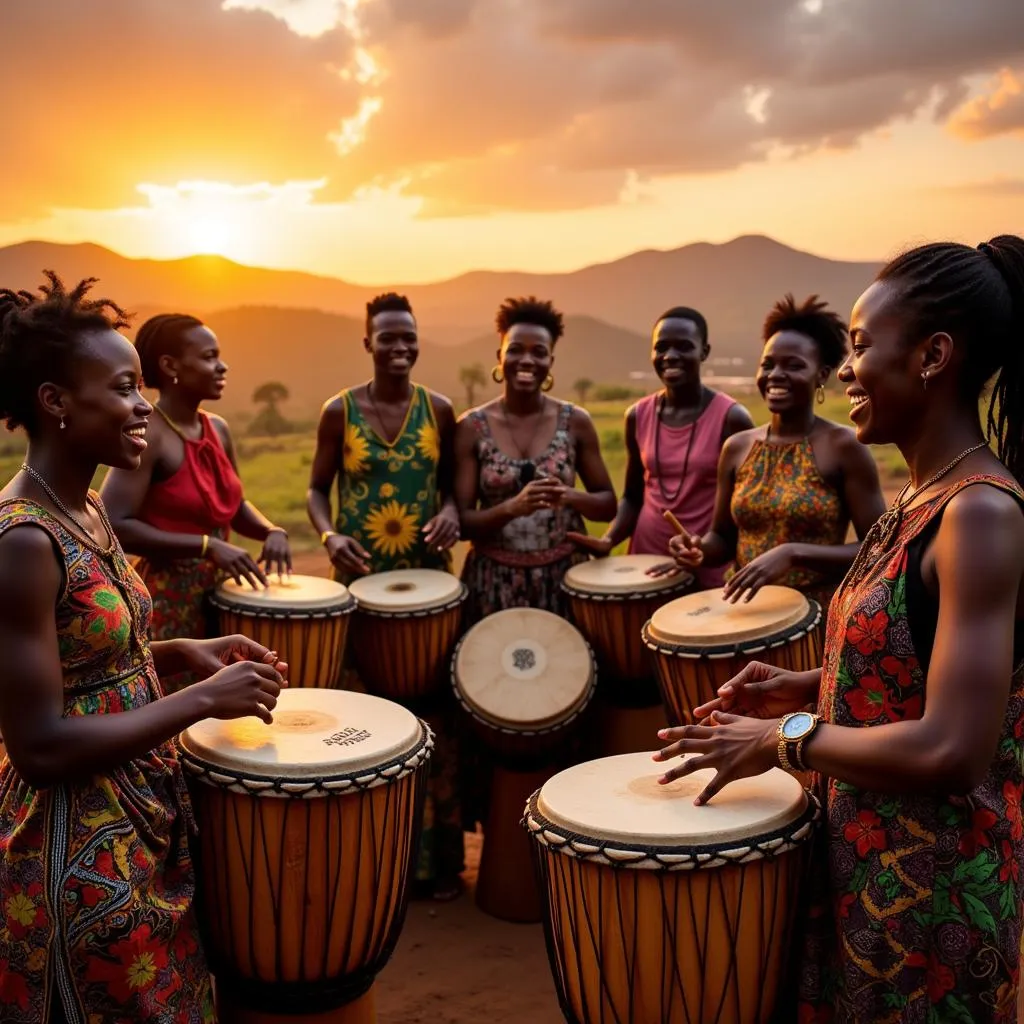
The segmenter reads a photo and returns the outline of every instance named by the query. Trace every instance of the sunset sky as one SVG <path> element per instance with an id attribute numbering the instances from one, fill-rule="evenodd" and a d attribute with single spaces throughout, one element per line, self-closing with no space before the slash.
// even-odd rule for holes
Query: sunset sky
<path id="1" fill-rule="evenodd" d="M 92 0 L 17 0 L 4 6 L 0 88 L 7 123 L 0 172 L 0 245 L 31 238 L 98 242 L 126 255 L 164 258 L 215 251 L 247 264 L 302 269 L 368 284 L 438 280 L 473 268 L 565 270 L 647 249 L 761 233 L 826 256 L 873 259 L 925 238 L 951 237 L 975 243 L 1003 231 L 1024 232 L 1024 4 L 1019 0 Z"/>

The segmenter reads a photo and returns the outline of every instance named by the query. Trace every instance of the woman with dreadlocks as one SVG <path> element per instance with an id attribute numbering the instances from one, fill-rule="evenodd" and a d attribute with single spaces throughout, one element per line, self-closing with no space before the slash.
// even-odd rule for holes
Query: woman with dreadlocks
<path id="1" fill-rule="evenodd" d="M 862 1024 L 904 1021 L 1014 1021 L 1019 974 L 1024 837 L 1024 488 L 1024 239 L 1006 234 L 974 248 L 950 243 L 925 245 L 887 264 L 853 309 L 851 353 L 839 373 L 851 401 L 851 417 L 861 442 L 897 445 L 911 470 L 909 484 L 870 532 L 830 608 L 823 669 L 799 675 L 753 663 L 697 713 L 715 723 L 664 731 L 668 745 L 655 760 L 698 754 L 665 774 L 666 781 L 705 767 L 718 770 L 697 801 L 703 804 L 732 780 L 779 766 L 818 772 L 827 822 L 800 967 L 800 1020 Z M 978 401 L 994 377 L 983 431 Z M 817 714 L 802 710 L 816 700 Z"/>
<path id="2" fill-rule="evenodd" d="M 203 411 L 200 404 L 221 398 L 228 368 L 222 360 L 216 335 L 196 317 L 167 313 L 147 320 L 139 330 L 135 342 L 146 384 L 159 392 L 147 437 L 148 445 L 137 470 L 111 469 L 100 491 L 119 539 L 128 552 L 142 557 L 136 567 L 153 597 L 153 626 L 153 638 L 206 637 L 205 596 L 225 575 L 259 588 L 268 581 L 259 563 L 282 574 L 291 568 L 287 531 L 267 520 L 244 496 L 228 425 L 222 418 Z M 229 540 L 230 529 L 264 544 L 259 560 Z M 163 680 L 172 689 L 187 679 Z"/>
<path id="3" fill-rule="evenodd" d="M 204 718 L 258 717 L 269 723 L 285 669 L 268 650 L 241 637 L 149 643 L 149 595 L 127 560 L 91 482 L 101 464 L 133 472 L 141 460 L 151 407 L 141 395 L 138 353 L 119 332 L 125 315 L 110 301 L 88 299 L 90 280 L 68 291 L 52 272 L 40 295 L 0 289 L 0 421 L 29 435 L 25 463 L 0 494 L 0 720 L 9 758 L 0 764 L 0 1020 L 7 1024 L 138 1024 L 205 1024 L 214 1020 L 210 983 L 193 913 L 194 873 L 188 847 L 192 813 L 172 737 Z M 185 668 L 205 677 L 187 690 L 163 698 L 157 674 Z"/>

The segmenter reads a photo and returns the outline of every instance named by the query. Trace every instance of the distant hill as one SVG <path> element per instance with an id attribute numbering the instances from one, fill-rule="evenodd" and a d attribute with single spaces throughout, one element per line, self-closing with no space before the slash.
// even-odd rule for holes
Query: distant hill
<path id="1" fill-rule="evenodd" d="M 294 415 L 309 416 L 336 390 L 369 378 L 370 361 L 362 346 L 363 321 L 325 312 L 267 307 L 246 307 L 209 313 L 205 319 L 220 338 L 230 370 L 223 406 L 226 411 L 249 408 L 252 391 L 267 380 L 280 380 L 292 393 L 288 408 Z M 572 398 L 572 384 L 583 376 L 599 383 L 629 384 L 629 374 L 649 369 L 648 338 L 588 317 L 569 316 L 566 322 L 566 334 L 556 349 L 555 373 L 557 394 Z M 476 396 L 478 401 L 498 393 L 488 374 L 495 362 L 496 336 L 488 333 L 458 345 L 440 345 L 425 335 L 415 375 L 418 381 L 451 397 L 459 406 L 465 404 L 465 392 L 458 378 L 461 367 L 479 363 L 488 375 L 488 383 Z"/>
<path id="2" fill-rule="evenodd" d="M 708 317 L 715 355 L 751 358 L 767 308 L 785 292 L 821 294 L 845 316 L 878 267 L 874 264 L 834 261 L 801 252 L 761 236 L 745 236 L 721 245 L 700 243 L 669 251 L 646 251 L 563 275 L 479 271 L 430 285 L 392 286 L 411 297 L 424 335 L 437 345 L 477 345 L 490 330 L 497 306 L 505 296 L 531 293 L 551 299 L 569 316 L 585 317 L 647 337 L 656 315 L 676 304 L 694 305 Z M 102 291 L 129 307 L 196 312 L 201 315 L 244 307 L 281 307 L 323 311 L 361 320 L 366 300 L 379 289 L 358 287 L 334 278 L 248 267 L 209 255 L 173 261 L 131 260 L 92 244 L 70 245 L 30 242 L 0 248 L 0 283 L 6 286 L 35 287 L 43 267 L 52 267 L 66 277 L 99 276 Z M 559 358 L 567 361 L 576 345 L 569 339 Z M 604 342 L 596 338 L 590 342 L 590 358 Z"/>

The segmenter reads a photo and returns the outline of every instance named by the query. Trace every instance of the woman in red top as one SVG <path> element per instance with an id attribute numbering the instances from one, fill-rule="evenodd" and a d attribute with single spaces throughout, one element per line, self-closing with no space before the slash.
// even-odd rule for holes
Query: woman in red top
<path id="1" fill-rule="evenodd" d="M 147 434 L 148 446 L 138 470 L 110 469 L 101 491 L 111 522 L 125 550 L 142 558 L 136 567 L 153 597 L 152 639 L 206 636 L 205 597 L 223 574 L 258 587 L 268 583 L 260 562 L 278 573 L 290 572 L 291 562 L 286 530 L 271 523 L 244 497 L 228 426 L 222 418 L 202 411 L 199 404 L 222 397 L 227 367 L 221 360 L 217 337 L 196 318 L 175 313 L 153 317 L 140 328 L 135 342 L 146 382 L 160 392 Z M 228 540 L 230 529 L 265 544 L 259 560 Z"/>

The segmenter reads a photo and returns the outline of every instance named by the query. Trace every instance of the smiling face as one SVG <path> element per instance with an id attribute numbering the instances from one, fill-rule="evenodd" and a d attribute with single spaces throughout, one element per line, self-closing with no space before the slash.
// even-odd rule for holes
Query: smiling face
<path id="1" fill-rule="evenodd" d="M 796 331 L 786 330 L 775 333 L 765 344 L 755 378 L 756 384 L 771 413 L 805 412 L 813 407 L 816 388 L 825 384 L 830 369 L 822 366 L 818 346 L 809 336 Z"/>
<path id="2" fill-rule="evenodd" d="M 850 418 L 855 427 L 858 439 L 865 444 L 899 443 L 911 425 L 921 422 L 927 405 L 927 395 L 922 378 L 929 355 L 926 350 L 927 338 L 917 345 L 907 339 L 905 321 L 899 312 L 896 292 L 890 283 L 876 281 L 862 295 L 854 307 L 850 332 L 852 350 L 837 376 L 846 385 L 851 404 Z"/>
<path id="3" fill-rule="evenodd" d="M 416 322 L 412 314 L 404 311 L 384 311 L 373 316 L 371 335 L 363 341 L 373 360 L 375 373 L 398 378 L 407 378 L 418 358 L 419 346 Z"/>
<path id="4" fill-rule="evenodd" d="M 41 385 L 39 397 L 45 412 L 57 419 L 65 417 L 66 429 L 61 432 L 64 442 L 73 446 L 83 461 L 125 469 L 137 469 L 146 448 L 145 434 L 152 407 L 141 395 L 141 369 L 137 352 L 130 342 L 114 330 L 102 330 L 82 334 L 76 362 L 71 374 L 72 383 L 65 387 L 49 383 Z"/>
<path id="5" fill-rule="evenodd" d="M 218 339 L 210 329 L 204 326 L 196 326 L 182 332 L 176 357 L 165 357 L 161 361 L 161 370 L 172 379 L 177 377 L 179 393 L 199 401 L 217 400 L 223 395 L 228 367 L 222 360 Z"/>
<path id="6" fill-rule="evenodd" d="M 504 375 L 507 390 L 529 393 L 538 392 L 551 371 L 554 361 L 554 342 L 547 328 L 535 324 L 519 323 L 510 327 L 503 337 L 498 359 Z"/>
<path id="7" fill-rule="evenodd" d="M 690 319 L 682 318 L 664 318 L 655 325 L 652 336 L 652 364 L 657 375 L 664 385 L 670 388 L 681 387 L 700 382 L 701 364 L 707 359 L 710 349 L 697 323 Z"/>

